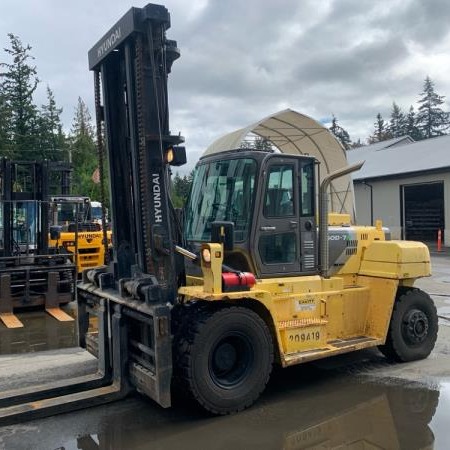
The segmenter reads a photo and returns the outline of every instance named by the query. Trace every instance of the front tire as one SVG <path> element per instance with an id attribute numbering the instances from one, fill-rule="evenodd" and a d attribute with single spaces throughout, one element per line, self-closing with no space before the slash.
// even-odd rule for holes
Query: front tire
<path id="1" fill-rule="evenodd" d="M 379 347 L 380 351 L 389 359 L 401 362 L 412 361 L 427 358 L 434 347 L 437 338 L 438 324 L 438 318 L 436 308 L 432 300 L 429 295 L 419 289 L 411 288 L 399 288 L 392 315 L 385 345 Z"/>
<path id="2" fill-rule="evenodd" d="M 177 337 L 174 351 L 177 355 L 175 369 L 179 383 L 203 408 L 214 414 L 227 414 L 243 410 L 253 404 L 264 389 L 269 379 L 273 361 L 273 347 L 271 335 L 265 322 L 252 310 L 241 307 L 229 307 L 217 311 L 199 310 L 194 314 L 190 315 L 189 320 L 182 329 L 183 336 Z"/>

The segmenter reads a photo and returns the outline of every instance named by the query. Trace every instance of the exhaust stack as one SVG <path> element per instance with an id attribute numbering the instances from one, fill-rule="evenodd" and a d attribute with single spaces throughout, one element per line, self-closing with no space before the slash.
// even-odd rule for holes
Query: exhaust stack
<path id="1" fill-rule="evenodd" d="M 320 186 L 319 195 L 319 237 L 320 259 L 320 265 L 322 276 L 325 278 L 329 278 L 329 254 L 328 231 L 328 189 L 331 182 L 335 179 L 356 171 L 362 167 L 365 161 L 361 161 L 333 172 L 324 177 Z"/>

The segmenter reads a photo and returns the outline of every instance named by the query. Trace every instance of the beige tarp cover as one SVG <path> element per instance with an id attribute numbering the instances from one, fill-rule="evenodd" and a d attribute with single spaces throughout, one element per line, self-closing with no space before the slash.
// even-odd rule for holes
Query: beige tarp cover
<path id="1" fill-rule="evenodd" d="M 269 116 L 253 124 L 222 136 L 212 143 L 204 152 L 204 156 L 228 150 L 240 148 L 241 144 L 250 132 L 268 140 L 282 153 L 289 154 L 314 156 L 320 163 L 320 173 L 321 177 L 336 170 L 348 165 L 345 150 L 339 142 L 326 127 L 310 117 L 292 110 L 288 109 Z M 330 211 L 342 213 L 349 213 L 354 221 L 354 200 L 352 177 L 348 175 L 331 182 Z"/>

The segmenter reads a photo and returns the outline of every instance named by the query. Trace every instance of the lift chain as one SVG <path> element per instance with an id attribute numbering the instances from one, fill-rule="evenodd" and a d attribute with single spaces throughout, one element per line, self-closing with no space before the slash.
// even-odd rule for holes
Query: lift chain
<path id="1" fill-rule="evenodd" d="M 96 120 L 97 142 L 98 164 L 100 183 L 100 193 L 102 209 L 102 222 L 103 240 L 105 259 L 104 263 L 107 265 L 109 262 L 109 256 L 107 234 L 105 194 L 104 164 L 105 149 L 103 139 L 103 124 L 100 88 L 100 71 L 94 71 L 95 104 Z"/>
<path id="2" fill-rule="evenodd" d="M 151 248 L 151 231 L 150 227 L 151 221 L 149 206 L 150 202 L 147 196 L 150 191 L 148 184 L 149 177 L 148 158 L 146 150 L 146 142 L 142 93 L 144 92 L 143 77 L 144 64 L 143 57 L 144 48 L 143 47 L 143 35 L 139 34 L 136 39 L 136 59 L 135 63 L 136 85 L 136 108 L 138 135 L 138 149 L 140 192 L 140 203 L 143 223 L 142 226 L 143 234 L 144 254 L 146 269 L 146 273 L 155 273 Z"/>

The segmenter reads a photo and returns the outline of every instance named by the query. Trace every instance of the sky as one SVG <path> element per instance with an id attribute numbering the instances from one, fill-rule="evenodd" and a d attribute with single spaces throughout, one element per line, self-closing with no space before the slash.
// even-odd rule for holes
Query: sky
<path id="1" fill-rule="evenodd" d="M 166 36 L 177 41 L 182 57 L 173 64 L 169 80 L 170 126 L 172 133 L 184 135 L 189 163 L 185 170 L 190 170 L 206 147 L 223 134 L 248 125 L 278 111 L 289 108 L 310 116 L 328 126 L 333 114 L 354 140 L 365 140 L 372 132 L 377 112 L 388 120 L 393 100 L 404 110 L 417 103 L 426 75 L 434 81 L 437 93 L 450 97 L 450 2 L 446 0 L 167 0 L 163 3 L 171 13 L 171 26 Z M 88 69 L 87 52 L 130 7 L 143 7 L 147 1 L 91 0 L 66 1 L 56 0 L 0 0 L 0 43 L 2 48 L 9 47 L 8 32 L 17 35 L 24 45 L 30 44 L 41 83 L 34 98 L 38 106 L 46 102 L 46 86 L 52 89 L 58 106 L 63 108 L 62 120 L 66 130 L 70 130 L 78 97 L 82 98 L 94 117 L 93 75 Z M 0 51 L 0 62 L 8 57 Z M 447 99 L 443 109 L 450 109 Z"/>

